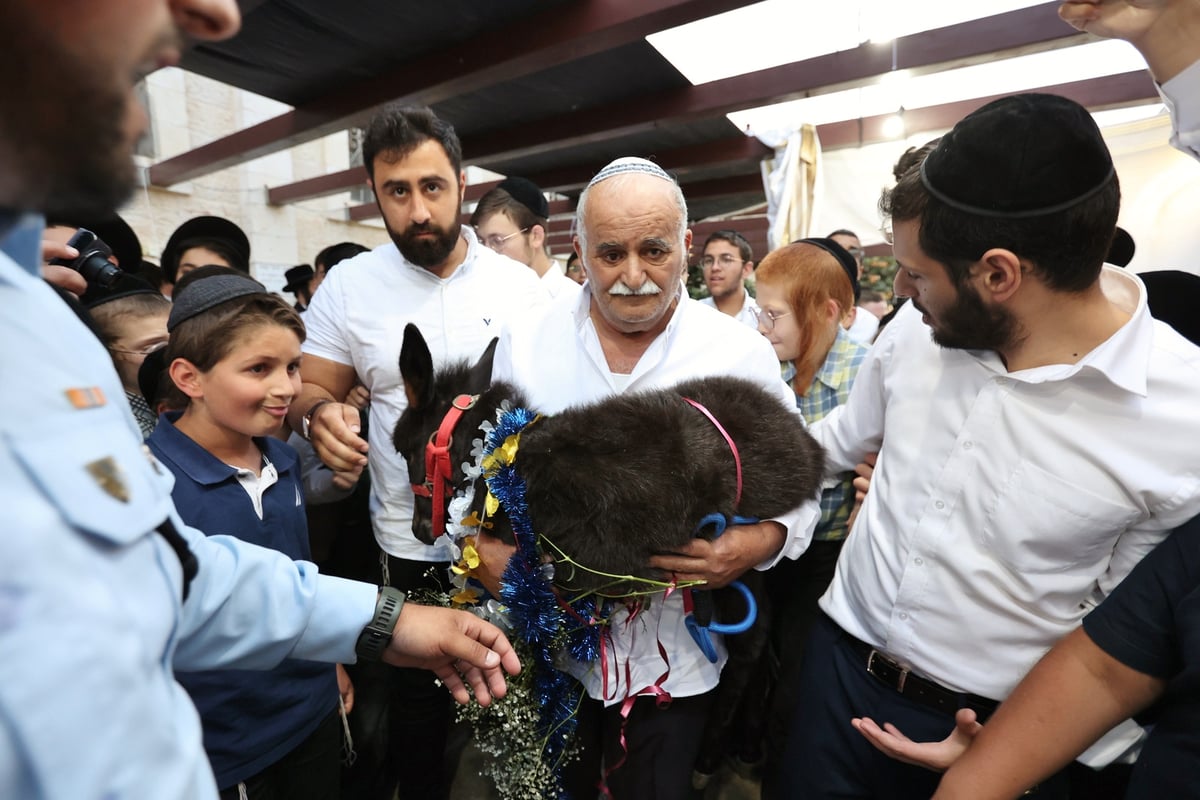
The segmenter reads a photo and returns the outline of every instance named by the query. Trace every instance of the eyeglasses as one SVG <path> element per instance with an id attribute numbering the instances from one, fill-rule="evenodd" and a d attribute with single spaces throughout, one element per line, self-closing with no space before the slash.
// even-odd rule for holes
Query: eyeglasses
<path id="1" fill-rule="evenodd" d="M 528 232 L 531 228 L 527 227 L 506 235 L 492 234 L 486 237 L 480 237 L 482 241 L 486 246 L 495 251 L 500 251 L 507 241 L 518 235 Z"/>
<path id="2" fill-rule="evenodd" d="M 861 248 L 846 248 L 847 250 L 856 260 L 861 261 L 865 254 L 865 251 Z"/>
<path id="3" fill-rule="evenodd" d="M 165 341 L 151 344 L 141 349 L 136 350 L 124 349 L 110 346 L 106 348 L 112 352 L 144 357 L 167 346 L 167 342 Z"/>
<path id="4" fill-rule="evenodd" d="M 767 331 L 773 330 L 776 320 L 792 313 L 791 311 L 779 312 L 774 312 L 757 308 L 751 308 L 757 323 L 761 325 Z"/>
<path id="5" fill-rule="evenodd" d="M 712 256 L 703 256 L 700 262 L 701 266 L 706 269 L 711 268 L 715 263 L 719 263 L 724 267 L 737 266 L 744 263 L 741 259 L 733 255 L 726 253 L 716 258 Z"/>

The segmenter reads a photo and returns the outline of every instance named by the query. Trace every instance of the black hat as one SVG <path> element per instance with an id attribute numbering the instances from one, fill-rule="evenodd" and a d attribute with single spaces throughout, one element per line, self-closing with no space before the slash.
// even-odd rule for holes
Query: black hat
<path id="1" fill-rule="evenodd" d="M 216 240 L 227 244 L 234 257 L 231 267 L 245 274 L 249 274 L 250 251 L 250 243 L 244 231 L 234 223 L 227 219 L 214 216 L 200 216 L 186 221 L 173 232 L 164 248 L 160 262 L 164 275 L 168 282 L 175 283 L 183 244 L 190 241 L 199 239 Z"/>
<path id="2" fill-rule="evenodd" d="M 159 290 L 143 279 L 137 276 L 121 270 L 111 286 L 105 287 L 91 282 L 80 300 L 85 307 L 90 309 L 108 302 L 139 294 L 150 294 L 162 297 Z"/>
<path id="3" fill-rule="evenodd" d="M 1084 107 L 1062 96 L 1028 93 L 1009 96 L 989 103 L 961 120 L 923 161 L 920 168 L 921 181 L 933 197 L 960 211 L 985 217 L 1015 219 L 1041 216 L 1065 210 L 1091 197 L 1107 185 L 1114 175 L 1113 160 L 1094 120 Z"/>
<path id="4" fill-rule="evenodd" d="M 826 251 L 836 259 L 846 274 L 852 286 L 854 300 L 856 305 L 861 297 L 861 288 L 858 278 L 858 264 L 853 255 L 834 239 L 821 237 L 799 239 L 792 243 L 803 243 L 812 245 Z"/>
<path id="5" fill-rule="evenodd" d="M 1200 276 L 1187 272 L 1172 270 L 1157 270 L 1138 274 L 1147 288 L 1147 302 L 1151 316 L 1168 324 L 1193 343 L 1200 345 L 1200 319 L 1195 312 L 1200 300 Z"/>
<path id="6" fill-rule="evenodd" d="M 268 293 L 263 285 L 248 276 L 227 270 L 224 274 L 215 274 L 190 284 L 175 297 L 167 324 L 168 332 L 172 332 L 183 322 L 230 300 L 249 295 Z"/>
<path id="7" fill-rule="evenodd" d="M 531 181 L 522 177 L 510 176 L 501 181 L 497 188 L 502 189 L 520 203 L 526 207 L 538 218 L 546 220 L 549 216 L 549 207 L 544 195 L 539 187 Z"/>
<path id="8" fill-rule="evenodd" d="M 314 275 L 313 267 L 305 263 L 286 270 L 285 274 L 285 278 L 287 282 L 282 291 L 290 293 L 296 293 L 302 290 L 306 290 Z"/>

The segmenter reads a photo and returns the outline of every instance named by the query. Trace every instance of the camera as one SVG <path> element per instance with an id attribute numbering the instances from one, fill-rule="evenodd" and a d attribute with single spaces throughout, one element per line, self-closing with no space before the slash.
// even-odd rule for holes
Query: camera
<path id="1" fill-rule="evenodd" d="M 111 248 L 93 232 L 84 228 L 79 228 L 66 244 L 78 250 L 79 254 L 75 259 L 57 258 L 50 260 L 51 264 L 69 267 L 80 273 L 90 285 L 95 285 L 105 288 L 111 287 L 120 276 L 123 270 L 108 260 L 112 253 Z"/>

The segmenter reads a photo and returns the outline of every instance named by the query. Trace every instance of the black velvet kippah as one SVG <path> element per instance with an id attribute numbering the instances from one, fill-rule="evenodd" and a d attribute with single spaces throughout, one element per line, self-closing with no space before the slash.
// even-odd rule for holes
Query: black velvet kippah
<path id="1" fill-rule="evenodd" d="M 540 188 L 530 180 L 520 177 L 513 176 L 505 179 L 496 187 L 502 189 L 520 203 L 525 206 L 538 218 L 545 219 L 549 217 L 548 203 Z"/>
<path id="2" fill-rule="evenodd" d="M 1108 184 L 1114 172 L 1111 156 L 1096 124 L 1086 109 L 1073 101 L 1056 95 L 1029 93 L 1005 97 L 988 104 L 961 120 L 923 161 L 920 174 L 924 186 L 935 198 L 958 210 L 979 216 L 1013 219 L 1040 216 L 1065 210 L 1094 195 Z"/>
<path id="3" fill-rule="evenodd" d="M 167 325 L 168 332 L 172 332 L 183 322 L 230 300 L 253 294 L 266 294 L 266 289 L 262 284 L 246 275 L 228 270 L 223 274 L 215 274 L 190 284 L 175 296 Z"/>
<path id="4" fill-rule="evenodd" d="M 806 243 L 823 249 L 836 259 L 845 272 L 851 284 L 856 305 L 861 297 L 861 288 L 858 278 L 858 267 L 856 259 L 841 245 L 836 240 L 829 238 L 819 238 L 815 237 L 797 240 L 793 243 Z"/>

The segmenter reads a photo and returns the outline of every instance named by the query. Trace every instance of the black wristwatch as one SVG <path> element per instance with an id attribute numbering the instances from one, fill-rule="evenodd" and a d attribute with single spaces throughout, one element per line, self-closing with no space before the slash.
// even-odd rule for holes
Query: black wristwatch
<path id="1" fill-rule="evenodd" d="M 405 593 L 392 587 L 385 586 L 380 589 L 373 619 L 363 630 L 356 643 L 356 652 L 359 662 L 379 662 L 390 641 L 406 597 Z"/>

